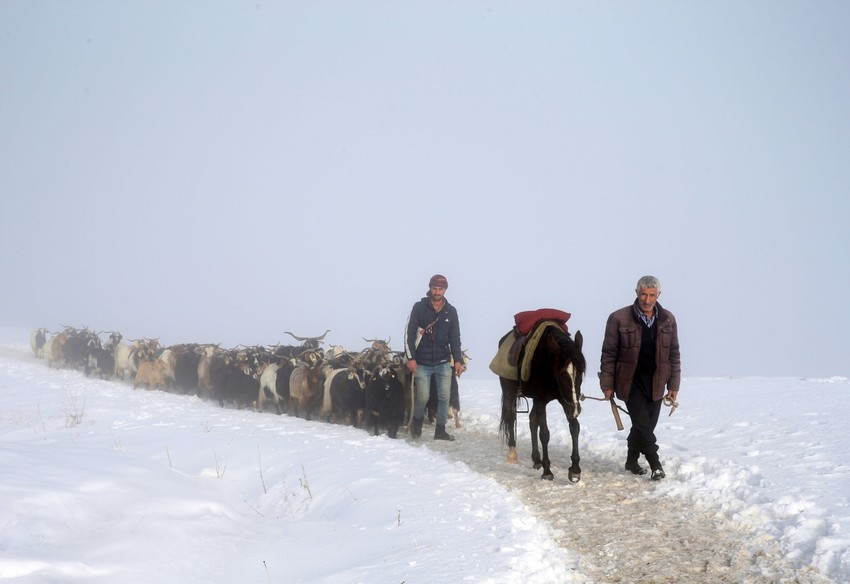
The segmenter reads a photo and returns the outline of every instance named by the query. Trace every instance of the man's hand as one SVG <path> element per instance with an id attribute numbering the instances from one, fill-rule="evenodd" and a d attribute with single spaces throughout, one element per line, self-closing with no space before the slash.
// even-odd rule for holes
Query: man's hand
<path id="1" fill-rule="evenodd" d="M 614 395 L 614 390 L 612 389 L 602 389 L 603 393 L 606 400 L 610 400 L 613 399 Z"/>
<path id="2" fill-rule="evenodd" d="M 463 371 L 463 364 L 459 362 L 455 362 L 454 367 L 454 373 L 456 377 L 460 377 Z"/>
<path id="3" fill-rule="evenodd" d="M 663 399 L 663 403 L 671 408 L 668 417 L 671 416 L 678 406 L 676 399 L 678 392 L 677 390 L 675 391 L 668 390 L 666 394 Z"/>
<path id="4" fill-rule="evenodd" d="M 407 361 L 406 365 L 411 374 L 415 374 L 417 367 L 417 362 L 415 359 L 411 359 Z"/>

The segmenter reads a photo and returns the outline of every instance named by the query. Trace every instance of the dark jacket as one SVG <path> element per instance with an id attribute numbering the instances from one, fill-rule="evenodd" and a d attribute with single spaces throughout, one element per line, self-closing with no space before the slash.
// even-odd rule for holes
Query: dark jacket
<path id="1" fill-rule="evenodd" d="M 459 321 L 456 309 L 444 298 L 444 305 L 438 314 L 434 309 L 430 299 L 426 296 L 414 304 L 408 320 L 405 341 L 405 351 L 408 359 L 414 359 L 421 365 L 432 366 L 447 362 L 453 357 L 456 362 L 462 362 L 462 357 Z M 417 337 L 422 334 L 417 347 Z"/>
<path id="2" fill-rule="evenodd" d="M 613 312 L 608 318 L 602 347 L 600 385 L 602 389 L 614 389 L 617 397 L 624 401 L 628 399 L 632 387 L 640 353 L 643 323 L 639 320 L 637 300 L 636 303 Z M 672 313 L 662 308 L 660 304 L 656 302 L 657 312 L 655 327 L 657 327 L 656 338 L 655 370 L 652 380 L 652 398 L 656 401 L 663 398 L 665 389 L 679 391 L 681 373 L 679 344 L 676 320 Z"/>

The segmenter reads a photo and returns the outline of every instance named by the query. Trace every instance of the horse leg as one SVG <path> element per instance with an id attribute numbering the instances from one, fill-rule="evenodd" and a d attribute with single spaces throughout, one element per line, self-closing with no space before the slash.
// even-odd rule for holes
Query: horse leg
<path id="1" fill-rule="evenodd" d="M 461 412 L 459 400 L 459 389 L 457 377 L 453 374 L 451 379 L 450 402 L 450 411 L 453 411 L 456 428 L 461 428 L 460 416 Z"/>
<path id="2" fill-rule="evenodd" d="M 568 421 L 572 442 L 571 465 L 568 472 L 568 477 L 571 482 L 578 482 L 581 477 L 581 470 L 579 464 L 580 459 L 579 452 L 579 442 L 580 424 L 577 418 L 569 418 Z"/>
<path id="3" fill-rule="evenodd" d="M 550 437 L 550 432 L 548 428 L 548 422 L 546 414 L 546 406 L 543 405 L 538 419 L 540 438 L 542 453 L 542 464 L 543 470 L 542 479 L 553 480 L 554 476 L 550 467 L 550 461 L 548 453 L 548 445 Z"/>
<path id="4" fill-rule="evenodd" d="M 538 404 L 534 400 L 532 407 L 529 413 L 529 421 L 530 435 L 532 447 L 532 451 L 531 456 L 534 469 L 540 469 L 542 465 L 540 455 L 538 441 L 539 418 Z"/>
<path id="5" fill-rule="evenodd" d="M 509 442 L 509 447 L 507 459 L 508 463 L 512 464 L 516 464 L 518 461 L 518 456 L 515 443 L 514 433 L 512 431 L 511 435 L 511 439 Z"/>
<path id="6" fill-rule="evenodd" d="M 547 479 L 553 478 L 550 468 L 550 461 L 548 455 L 548 443 L 550 435 L 548 427 L 546 412 L 546 404 L 538 401 L 534 401 L 529 417 L 532 446 L 532 454 L 533 468 L 538 469 L 543 468 L 543 473 L 542 478 Z"/>

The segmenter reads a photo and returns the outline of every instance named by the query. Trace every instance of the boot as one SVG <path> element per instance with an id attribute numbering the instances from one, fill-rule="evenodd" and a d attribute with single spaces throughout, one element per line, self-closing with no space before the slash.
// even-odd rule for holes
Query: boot
<path id="1" fill-rule="evenodd" d="M 453 441 L 454 437 L 446 432 L 445 424 L 437 424 L 436 427 L 434 437 L 435 440 L 440 440 Z"/>
<path id="2" fill-rule="evenodd" d="M 646 474 L 647 470 L 639 464 L 637 460 L 632 461 L 628 459 L 625 464 L 625 470 L 629 471 L 633 474 L 638 475 L 642 475 Z"/>
<path id="3" fill-rule="evenodd" d="M 412 422 L 411 435 L 417 441 L 421 436 L 422 429 L 423 423 L 423 418 L 418 418 L 414 417 Z"/>
<path id="4" fill-rule="evenodd" d="M 642 475 L 646 474 L 647 470 L 638 463 L 639 452 L 629 449 L 627 453 L 627 457 L 625 465 L 625 470 L 629 471 L 633 474 L 638 475 Z"/>

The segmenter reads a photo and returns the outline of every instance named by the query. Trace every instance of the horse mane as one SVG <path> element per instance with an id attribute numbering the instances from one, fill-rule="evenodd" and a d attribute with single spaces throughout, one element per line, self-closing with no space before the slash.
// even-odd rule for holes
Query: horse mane
<path id="1" fill-rule="evenodd" d="M 571 361 L 579 373 L 583 376 L 586 370 L 586 360 L 580 348 L 572 338 L 570 333 L 556 327 L 551 327 L 548 334 L 553 335 L 561 350 L 561 356 L 565 361 Z"/>

